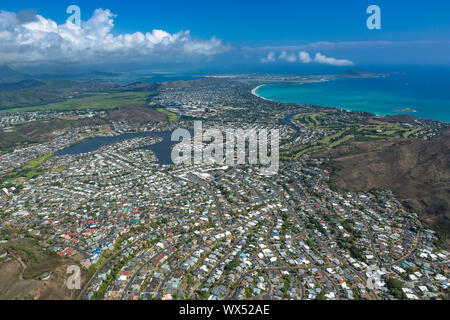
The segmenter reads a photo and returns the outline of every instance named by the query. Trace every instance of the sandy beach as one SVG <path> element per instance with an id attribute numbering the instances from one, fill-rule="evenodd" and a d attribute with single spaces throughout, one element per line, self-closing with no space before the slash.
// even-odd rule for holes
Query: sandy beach
<path id="1" fill-rule="evenodd" d="M 253 95 L 264 100 L 275 102 L 276 102 L 276 101 L 269 99 L 263 97 L 257 94 L 256 91 L 260 88 L 266 85 L 260 85 L 256 87 L 250 92 L 253 94 Z"/>

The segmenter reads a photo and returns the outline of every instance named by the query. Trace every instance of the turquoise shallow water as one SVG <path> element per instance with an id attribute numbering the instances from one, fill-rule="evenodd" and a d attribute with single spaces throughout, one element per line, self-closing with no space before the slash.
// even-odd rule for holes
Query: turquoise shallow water
<path id="1" fill-rule="evenodd" d="M 380 115 L 401 114 L 409 114 L 419 118 L 450 122 L 450 78 L 445 74 L 439 75 L 435 73 L 430 75 L 418 74 L 396 74 L 383 78 L 340 79 L 318 83 L 302 84 L 277 84 L 260 87 L 255 93 L 265 98 L 277 101 L 333 107 L 349 110 L 364 111 Z M 418 112 L 408 112 L 400 109 L 412 109 Z"/>

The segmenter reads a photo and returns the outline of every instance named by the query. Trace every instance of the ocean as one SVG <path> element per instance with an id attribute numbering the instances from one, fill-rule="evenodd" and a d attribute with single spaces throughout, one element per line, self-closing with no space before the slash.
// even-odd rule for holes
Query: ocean
<path id="1" fill-rule="evenodd" d="M 333 107 L 349 110 L 370 112 L 378 115 L 409 114 L 418 118 L 435 120 L 445 122 L 450 122 L 450 73 L 448 69 L 440 70 L 435 68 L 428 70 L 413 70 L 408 72 L 392 74 L 386 77 L 372 78 L 337 79 L 318 83 L 298 84 L 274 84 L 262 86 L 256 90 L 256 94 L 264 98 L 281 102 L 285 102 Z"/>

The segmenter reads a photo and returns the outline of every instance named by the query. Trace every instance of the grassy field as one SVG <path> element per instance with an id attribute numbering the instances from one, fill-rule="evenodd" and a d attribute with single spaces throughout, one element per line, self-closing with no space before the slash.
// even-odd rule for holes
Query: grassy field
<path id="1" fill-rule="evenodd" d="M 52 156 L 54 155 L 52 154 L 48 154 L 33 160 L 27 163 L 27 165 L 23 168 L 28 169 L 36 168 L 43 163 Z"/>
<path id="2" fill-rule="evenodd" d="M 49 170 L 42 170 L 37 168 L 54 154 L 46 154 L 46 155 L 28 162 L 26 165 L 19 169 L 4 177 L 6 182 L 13 182 L 17 180 L 23 178 L 21 179 L 29 180 L 38 176 L 48 171 Z"/>
<path id="3" fill-rule="evenodd" d="M 149 92 L 122 92 L 118 93 L 112 93 L 95 95 L 87 97 L 70 99 L 63 102 L 53 103 L 39 106 L 5 109 L 0 111 L 1 112 L 33 111 L 56 110 L 72 110 L 95 109 L 111 109 L 130 104 L 144 104 L 149 96 Z"/>
<path id="4" fill-rule="evenodd" d="M 319 112 L 317 113 L 310 113 L 298 114 L 294 116 L 294 119 L 298 119 L 303 121 L 304 122 L 310 127 L 315 127 L 320 126 L 320 121 L 317 119 L 318 117 L 326 115 L 325 113 Z"/>
<path id="5" fill-rule="evenodd" d="M 279 152 L 281 159 L 288 160 L 297 159 L 306 153 L 319 151 L 325 149 L 335 148 L 347 142 L 354 141 L 362 141 L 385 140 L 393 138 L 406 138 L 419 131 L 419 129 L 408 129 L 397 123 L 382 122 L 345 124 L 327 124 L 321 121 L 321 117 L 326 118 L 326 113 L 320 112 L 314 113 L 297 114 L 294 118 L 302 122 L 312 128 L 316 128 L 336 132 L 316 141 L 309 143 L 295 146 L 288 150 Z"/>
<path id="6" fill-rule="evenodd" d="M 45 173 L 48 170 L 40 170 L 33 168 L 29 168 L 27 169 L 22 169 L 17 172 L 15 172 L 10 175 L 5 176 L 5 182 L 14 182 L 22 178 L 22 179 L 29 180 Z"/>
<path id="7" fill-rule="evenodd" d="M 176 121 L 179 117 L 174 113 L 168 111 L 162 108 L 157 108 L 159 109 L 155 109 L 159 112 L 166 114 L 168 116 L 168 120 L 171 122 Z"/>

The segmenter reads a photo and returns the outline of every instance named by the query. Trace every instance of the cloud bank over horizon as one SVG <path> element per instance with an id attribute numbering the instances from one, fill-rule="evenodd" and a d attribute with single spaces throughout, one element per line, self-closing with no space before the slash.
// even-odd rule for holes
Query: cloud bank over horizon
<path id="1" fill-rule="evenodd" d="M 319 52 L 315 54 L 314 59 L 312 59 L 310 54 L 305 51 L 301 51 L 296 54 L 291 52 L 282 51 L 277 58 L 276 52 L 270 51 L 266 56 L 260 59 L 260 63 L 272 63 L 280 60 L 285 62 L 292 63 L 302 63 L 307 64 L 313 62 L 320 64 L 324 64 L 334 66 L 353 66 L 356 64 L 352 61 L 347 59 L 339 59 L 331 57 L 327 57 Z"/>
<path id="2" fill-rule="evenodd" d="M 244 42 L 222 30 L 217 34 L 204 31 L 194 24 L 185 26 L 180 23 L 171 32 L 182 30 L 174 33 L 168 32 L 170 23 L 162 20 L 163 28 L 154 28 L 152 24 L 138 23 L 140 27 L 127 32 L 119 31 L 120 27 L 131 28 L 129 20 L 125 18 L 119 24 L 114 13 L 108 9 L 96 9 L 88 20 L 82 21 L 80 26 L 67 21 L 55 20 L 36 13 L 34 10 L 10 11 L 0 11 L 0 65 L 6 65 L 36 72 L 48 72 L 52 69 L 60 73 L 68 70 L 91 69 L 126 70 L 208 70 L 232 72 L 267 70 L 274 70 L 279 67 L 294 67 L 300 70 L 319 70 L 353 66 L 425 64 L 450 65 L 450 40 L 446 39 L 396 39 L 391 37 L 387 40 L 374 39 L 366 40 L 334 41 L 324 41 L 308 42 L 301 38 L 276 40 L 272 39 Z M 191 34 L 188 27 L 197 28 L 195 32 L 197 36 Z M 225 40 L 219 39 L 223 35 Z"/>
<path id="3" fill-rule="evenodd" d="M 38 63 L 97 63 L 120 62 L 127 60 L 137 62 L 145 61 L 154 62 L 166 62 L 170 61 L 179 62 L 200 58 L 205 59 L 230 50 L 230 46 L 224 44 L 222 40 L 213 37 L 205 40 L 192 37 L 189 30 L 171 34 L 163 30 L 156 29 L 149 32 L 124 33 L 115 35 L 113 34 L 115 14 L 107 9 L 97 9 L 89 20 L 82 21 L 80 27 L 67 20 L 63 25 L 28 10 L 16 12 L 0 11 L 0 64 L 27 65 Z"/>

